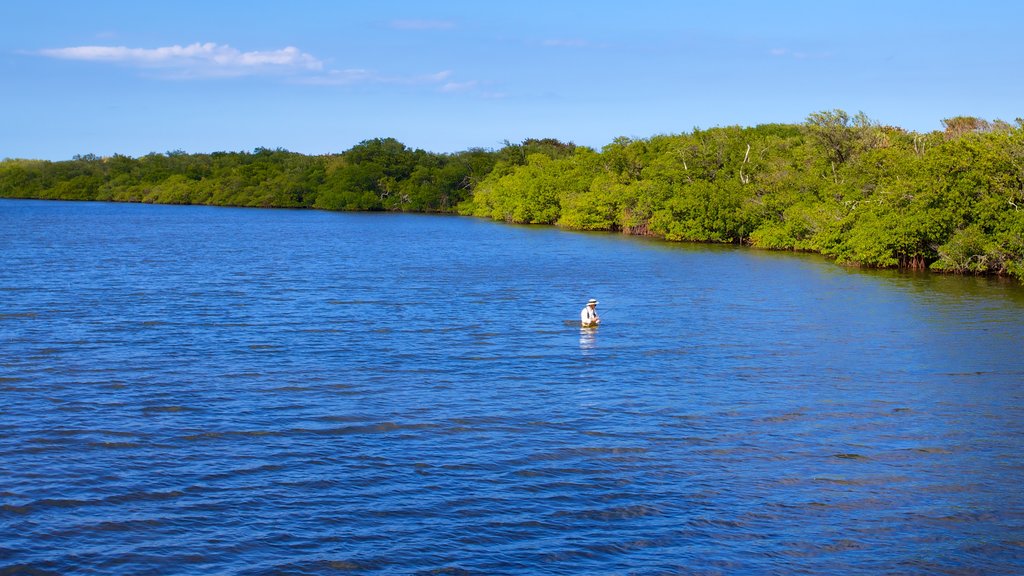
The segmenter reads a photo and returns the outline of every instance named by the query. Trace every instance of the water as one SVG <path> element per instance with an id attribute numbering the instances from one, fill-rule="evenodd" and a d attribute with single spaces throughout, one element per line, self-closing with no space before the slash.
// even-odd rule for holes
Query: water
<path id="1" fill-rule="evenodd" d="M 1024 572 L 1024 289 L 1009 281 L 847 270 L 816 257 L 711 247 L 671 245 L 601 234 L 581 234 L 450 217 L 0 200 L 0 574 L 1011 574 Z M 604 321 L 597 331 L 577 328 L 578 311 L 593 296 Z"/>

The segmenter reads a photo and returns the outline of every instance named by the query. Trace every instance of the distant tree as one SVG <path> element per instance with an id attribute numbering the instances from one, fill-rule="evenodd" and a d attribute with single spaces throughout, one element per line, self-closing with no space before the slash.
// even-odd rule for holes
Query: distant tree
<path id="1" fill-rule="evenodd" d="M 990 123 L 983 119 L 967 116 L 958 116 L 950 118 L 943 119 L 944 133 L 946 139 L 954 139 L 970 133 L 982 133 L 990 131 L 993 127 Z"/>
<path id="2" fill-rule="evenodd" d="M 846 162 L 865 144 L 873 124 L 863 111 L 852 117 L 843 110 L 836 109 L 831 111 L 816 112 L 809 115 L 805 124 L 805 128 L 810 138 L 820 146 L 828 161 L 836 165 Z"/>

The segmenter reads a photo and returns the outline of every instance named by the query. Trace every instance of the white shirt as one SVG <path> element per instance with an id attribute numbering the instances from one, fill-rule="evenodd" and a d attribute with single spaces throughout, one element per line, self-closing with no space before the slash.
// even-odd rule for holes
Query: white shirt
<path id="1" fill-rule="evenodd" d="M 588 305 L 582 309 L 580 314 L 581 320 L 582 325 L 590 325 L 599 322 L 599 317 L 596 311 L 596 305 L 593 309 Z"/>

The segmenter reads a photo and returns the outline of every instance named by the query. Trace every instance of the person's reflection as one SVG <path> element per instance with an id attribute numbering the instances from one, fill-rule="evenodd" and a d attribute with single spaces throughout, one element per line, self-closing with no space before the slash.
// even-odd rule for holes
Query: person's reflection
<path id="1" fill-rule="evenodd" d="M 587 352 L 595 348 L 596 346 L 596 337 L 597 329 L 596 327 L 590 328 L 580 328 L 580 347 L 582 351 Z"/>

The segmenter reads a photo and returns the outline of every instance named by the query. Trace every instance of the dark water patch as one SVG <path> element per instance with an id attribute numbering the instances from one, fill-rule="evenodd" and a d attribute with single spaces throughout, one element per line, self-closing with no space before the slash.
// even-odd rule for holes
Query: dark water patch
<path id="1" fill-rule="evenodd" d="M 143 444 L 136 442 L 115 442 L 106 441 L 102 442 L 90 442 L 86 445 L 88 448 L 111 449 L 130 450 L 144 447 Z"/>
<path id="2" fill-rule="evenodd" d="M 53 509 L 78 508 L 96 505 L 102 503 L 101 501 L 72 499 L 67 498 L 59 499 L 48 498 L 17 505 L 4 504 L 1 508 L 4 512 L 9 512 L 13 514 L 23 515 L 32 514 L 45 509 Z"/>
<path id="3" fill-rule="evenodd" d="M 279 437 L 290 435 L 287 431 L 272 429 L 270 430 L 239 430 L 202 432 L 183 436 L 181 440 L 188 441 L 207 441 L 238 438 L 244 439 L 249 438 Z"/>
<path id="4" fill-rule="evenodd" d="M 172 490 L 170 491 L 136 491 L 124 494 L 120 494 L 108 497 L 104 499 L 104 503 L 113 504 L 123 504 L 139 502 L 154 501 L 160 502 L 177 500 L 181 498 L 186 494 L 179 490 Z"/>
<path id="5" fill-rule="evenodd" d="M 787 422 L 800 419 L 806 416 L 807 412 L 792 412 L 777 416 L 765 417 L 762 421 L 766 423 L 778 423 Z"/>
<path id="6" fill-rule="evenodd" d="M 449 567 L 436 568 L 418 571 L 414 574 L 418 576 L 444 576 L 448 575 L 457 576 L 470 576 L 474 572 L 460 568 L 447 566 Z"/>
<path id="7" fill-rule="evenodd" d="M 358 425 L 330 428 L 320 428 L 308 429 L 302 428 L 293 430 L 294 433 L 301 434 L 324 435 L 335 436 L 379 434 L 388 434 L 403 431 L 413 431 L 429 429 L 434 427 L 435 425 L 428 423 L 407 423 L 401 424 L 393 422 L 379 422 L 363 425 Z"/>
<path id="8" fill-rule="evenodd" d="M 60 354 L 65 351 L 60 348 L 47 347 L 35 349 L 31 352 L 29 357 L 33 359 L 42 359 L 48 356 L 51 356 Z"/>
<path id="9" fill-rule="evenodd" d="M 952 450 L 946 448 L 936 447 L 920 447 L 918 448 L 914 448 L 913 450 L 918 453 L 929 454 L 935 454 L 944 455 L 953 454 Z"/>
<path id="10" fill-rule="evenodd" d="M 836 458 L 850 460 L 866 460 L 869 458 L 866 456 L 854 453 L 840 453 L 838 454 L 833 454 L 833 457 Z"/>
<path id="11" fill-rule="evenodd" d="M 265 389 L 265 392 L 273 394 L 274 393 L 301 393 L 314 392 L 318 389 L 316 387 L 308 386 L 289 385 L 287 386 L 281 386 Z M 291 407 L 301 409 L 305 408 L 305 405 L 295 405 Z M 286 409 L 289 407 L 282 407 L 279 409 Z"/>
<path id="12" fill-rule="evenodd" d="M 197 408 L 179 405 L 157 405 L 153 406 L 145 406 L 141 408 L 142 414 L 147 415 L 171 414 L 197 412 Z"/>
<path id="13" fill-rule="evenodd" d="M 39 313 L 33 312 L 8 312 L 6 313 L 0 313 L 0 321 L 14 319 L 28 319 L 37 318 L 39 315 Z"/>
<path id="14" fill-rule="evenodd" d="M 209 481 L 234 478 L 245 475 L 257 475 L 272 472 L 277 472 L 287 468 L 282 464 L 264 464 L 256 466 L 230 469 L 230 471 L 219 472 L 203 476 L 201 480 Z"/>
<path id="15" fill-rule="evenodd" d="M 816 483 L 831 484 L 849 486 L 862 486 L 869 485 L 873 482 L 867 478 L 857 477 L 827 476 L 815 476 L 812 480 Z"/>
<path id="16" fill-rule="evenodd" d="M 0 576 L 62 576 L 61 572 L 48 569 L 42 568 L 35 564 L 12 564 L 14 565 L 0 566 Z"/>
<path id="17" fill-rule="evenodd" d="M 576 519 L 589 520 L 598 520 L 604 522 L 613 522 L 619 520 L 623 520 L 653 516 L 660 516 L 664 514 L 659 508 L 647 505 L 633 505 L 629 506 L 615 507 L 603 509 L 592 509 L 577 511 L 561 511 L 554 514 L 555 519 L 566 516 Z"/>
<path id="18" fill-rule="evenodd" d="M 298 576 L 315 576 L 323 574 L 358 574 L 376 572 L 386 568 L 388 563 L 376 560 L 342 559 L 320 559 L 310 561 L 281 564 L 269 567 L 244 570 L 238 574 L 248 576 L 261 576 L 273 574 L 292 574 Z"/>
<path id="19" fill-rule="evenodd" d="M 284 348 L 278 345 L 268 344 L 251 344 L 247 347 L 253 351 L 274 351 L 283 349 Z"/>
<path id="20" fill-rule="evenodd" d="M 166 520 L 158 519 L 130 519 L 115 521 L 111 520 L 92 523 L 83 523 L 76 526 L 67 532 L 69 536 L 73 531 L 79 530 L 93 532 L 99 535 L 106 533 L 110 533 L 144 531 L 158 529 L 164 526 Z"/>

